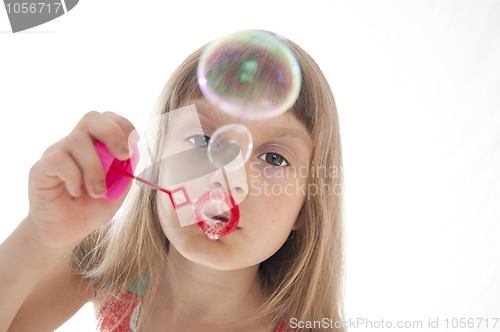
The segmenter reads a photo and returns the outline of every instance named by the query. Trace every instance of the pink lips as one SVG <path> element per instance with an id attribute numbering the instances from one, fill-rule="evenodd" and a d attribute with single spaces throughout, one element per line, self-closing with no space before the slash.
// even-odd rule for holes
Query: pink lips
<path id="1" fill-rule="evenodd" d="M 232 197 L 227 192 L 218 191 L 216 195 L 219 199 L 217 202 L 226 207 L 222 211 L 212 204 L 211 198 L 214 194 L 214 190 L 203 193 L 195 204 L 195 219 L 200 229 L 211 239 L 216 240 L 221 237 L 229 234 L 235 230 L 239 222 L 240 212 Z"/>

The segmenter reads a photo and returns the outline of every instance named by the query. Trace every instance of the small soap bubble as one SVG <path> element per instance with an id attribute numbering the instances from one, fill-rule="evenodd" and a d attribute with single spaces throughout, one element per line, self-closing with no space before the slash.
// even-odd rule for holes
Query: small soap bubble
<path id="1" fill-rule="evenodd" d="M 206 99 L 221 110 L 237 118 L 254 120 L 271 118 L 280 115 L 291 108 L 299 95 L 301 80 L 300 66 L 291 49 L 278 37 L 266 31 L 254 30 L 248 30 L 235 33 L 214 41 L 205 48 L 198 65 L 198 82 L 201 90 Z"/>
<path id="2" fill-rule="evenodd" d="M 228 124 L 217 129 L 210 138 L 207 149 L 208 157 L 209 159 L 216 168 L 225 168 L 228 170 L 234 170 L 241 169 L 252 154 L 253 146 L 253 139 L 249 130 L 244 126 L 240 124 Z"/>

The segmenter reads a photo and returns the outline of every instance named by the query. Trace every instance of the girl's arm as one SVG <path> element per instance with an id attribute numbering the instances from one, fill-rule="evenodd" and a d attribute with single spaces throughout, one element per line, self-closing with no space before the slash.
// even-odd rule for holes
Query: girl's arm
<path id="1" fill-rule="evenodd" d="M 106 190 L 104 173 L 101 162 L 95 148 L 95 141 L 103 142 L 115 157 L 123 161 L 130 157 L 128 149 L 129 139 L 134 127 L 128 120 L 113 113 L 88 112 L 68 135 L 47 149 L 42 157 L 31 169 L 29 177 L 29 197 L 30 207 L 28 216 L 0 246 L 0 332 L 7 331 L 16 316 L 12 329 L 19 329 L 23 331 L 43 331 L 41 326 L 46 322 L 48 331 L 52 329 L 53 324 L 61 323 L 81 306 L 91 292 L 85 283 L 73 275 L 70 262 L 70 256 L 73 248 L 94 230 L 109 222 L 124 200 L 126 193 L 112 201 L 102 199 Z M 26 327 L 37 317 L 41 322 L 33 329 Z"/>
<path id="2" fill-rule="evenodd" d="M 55 330 L 67 320 L 86 303 L 92 300 L 94 296 L 94 291 L 91 284 L 74 273 L 69 255 L 54 255 L 38 250 L 26 242 L 26 238 L 22 231 L 27 227 L 25 220 L 3 245 L 0 254 L 0 266 L 9 266 L 11 269 L 2 269 L 0 276 L 0 285 L 3 285 L 2 289 L 0 317 L 0 331 L 16 331 L 23 332 L 28 331 L 47 332 Z M 2 255 L 13 251 L 14 255 Z"/>

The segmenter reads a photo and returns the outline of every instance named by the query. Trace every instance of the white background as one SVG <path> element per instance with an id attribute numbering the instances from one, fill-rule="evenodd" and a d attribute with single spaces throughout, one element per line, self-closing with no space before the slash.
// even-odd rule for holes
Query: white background
<path id="1" fill-rule="evenodd" d="M 141 129 L 164 83 L 176 66 L 192 51 L 212 39 L 240 29 L 257 28 L 271 30 L 296 41 L 316 59 L 331 83 L 338 106 L 344 153 L 346 203 L 345 207 L 347 271 L 346 276 L 346 319 L 366 318 L 374 323 L 403 320 L 422 320 L 425 331 L 444 331 L 445 318 L 490 318 L 490 328 L 473 328 L 460 331 L 500 331 L 500 321 L 493 330 L 491 319 L 500 315 L 500 1 L 328 1 L 200 1 L 106 1 L 82 0 L 71 12 L 55 20 L 22 33 L 12 34 L 4 7 L 0 7 L 0 103 L 3 189 L 0 193 L 1 211 L 0 240 L 4 239 L 28 212 L 27 181 L 29 169 L 47 146 L 64 136 L 84 113 L 91 110 L 114 111 L 127 117 Z M 91 305 L 86 306 L 58 331 L 92 331 L 95 325 Z M 437 329 L 425 329 L 428 320 L 438 318 L 440 325 Z M 352 331 L 384 330 L 360 325 Z"/>

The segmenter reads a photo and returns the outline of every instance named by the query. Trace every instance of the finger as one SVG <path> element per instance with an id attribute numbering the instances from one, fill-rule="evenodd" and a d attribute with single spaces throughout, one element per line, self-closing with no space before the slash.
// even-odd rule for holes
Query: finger
<path id="1" fill-rule="evenodd" d="M 108 117 L 112 119 L 114 121 L 121 127 L 123 131 L 127 136 L 128 138 L 135 130 L 135 128 L 131 122 L 125 118 L 113 112 L 104 112 L 103 115 Z"/>
<path id="2" fill-rule="evenodd" d="M 33 168 L 33 174 L 36 178 L 39 175 L 38 170 L 42 171 L 44 176 L 45 181 L 39 182 L 41 187 L 49 188 L 58 185 L 62 180 L 68 193 L 75 198 L 81 196 L 82 176 L 81 171 L 77 164 L 67 152 L 61 149 L 54 149 L 45 155 Z M 39 167 L 36 167 L 38 163 Z"/>
<path id="3" fill-rule="evenodd" d="M 125 118 L 113 112 L 104 112 L 103 115 L 108 117 L 113 120 L 117 124 L 118 124 L 123 131 L 127 136 L 128 146 L 131 157 L 134 149 L 132 147 L 137 145 L 140 139 L 140 136 L 131 122 Z"/>
<path id="4" fill-rule="evenodd" d="M 119 124 L 114 121 L 111 117 L 95 111 L 91 111 L 84 115 L 73 131 L 81 131 L 86 133 L 91 136 L 95 140 L 101 141 L 105 144 L 112 154 L 112 155 L 121 160 L 125 160 L 130 158 L 128 143 L 128 133 L 124 132 Z"/>
<path id="5" fill-rule="evenodd" d="M 66 150 L 77 165 L 83 175 L 83 181 L 88 192 L 93 198 L 101 198 L 106 192 L 106 186 L 104 170 L 100 159 L 96 151 L 94 143 L 91 137 L 87 134 L 81 131 L 74 131 L 61 142 L 61 146 Z"/>

